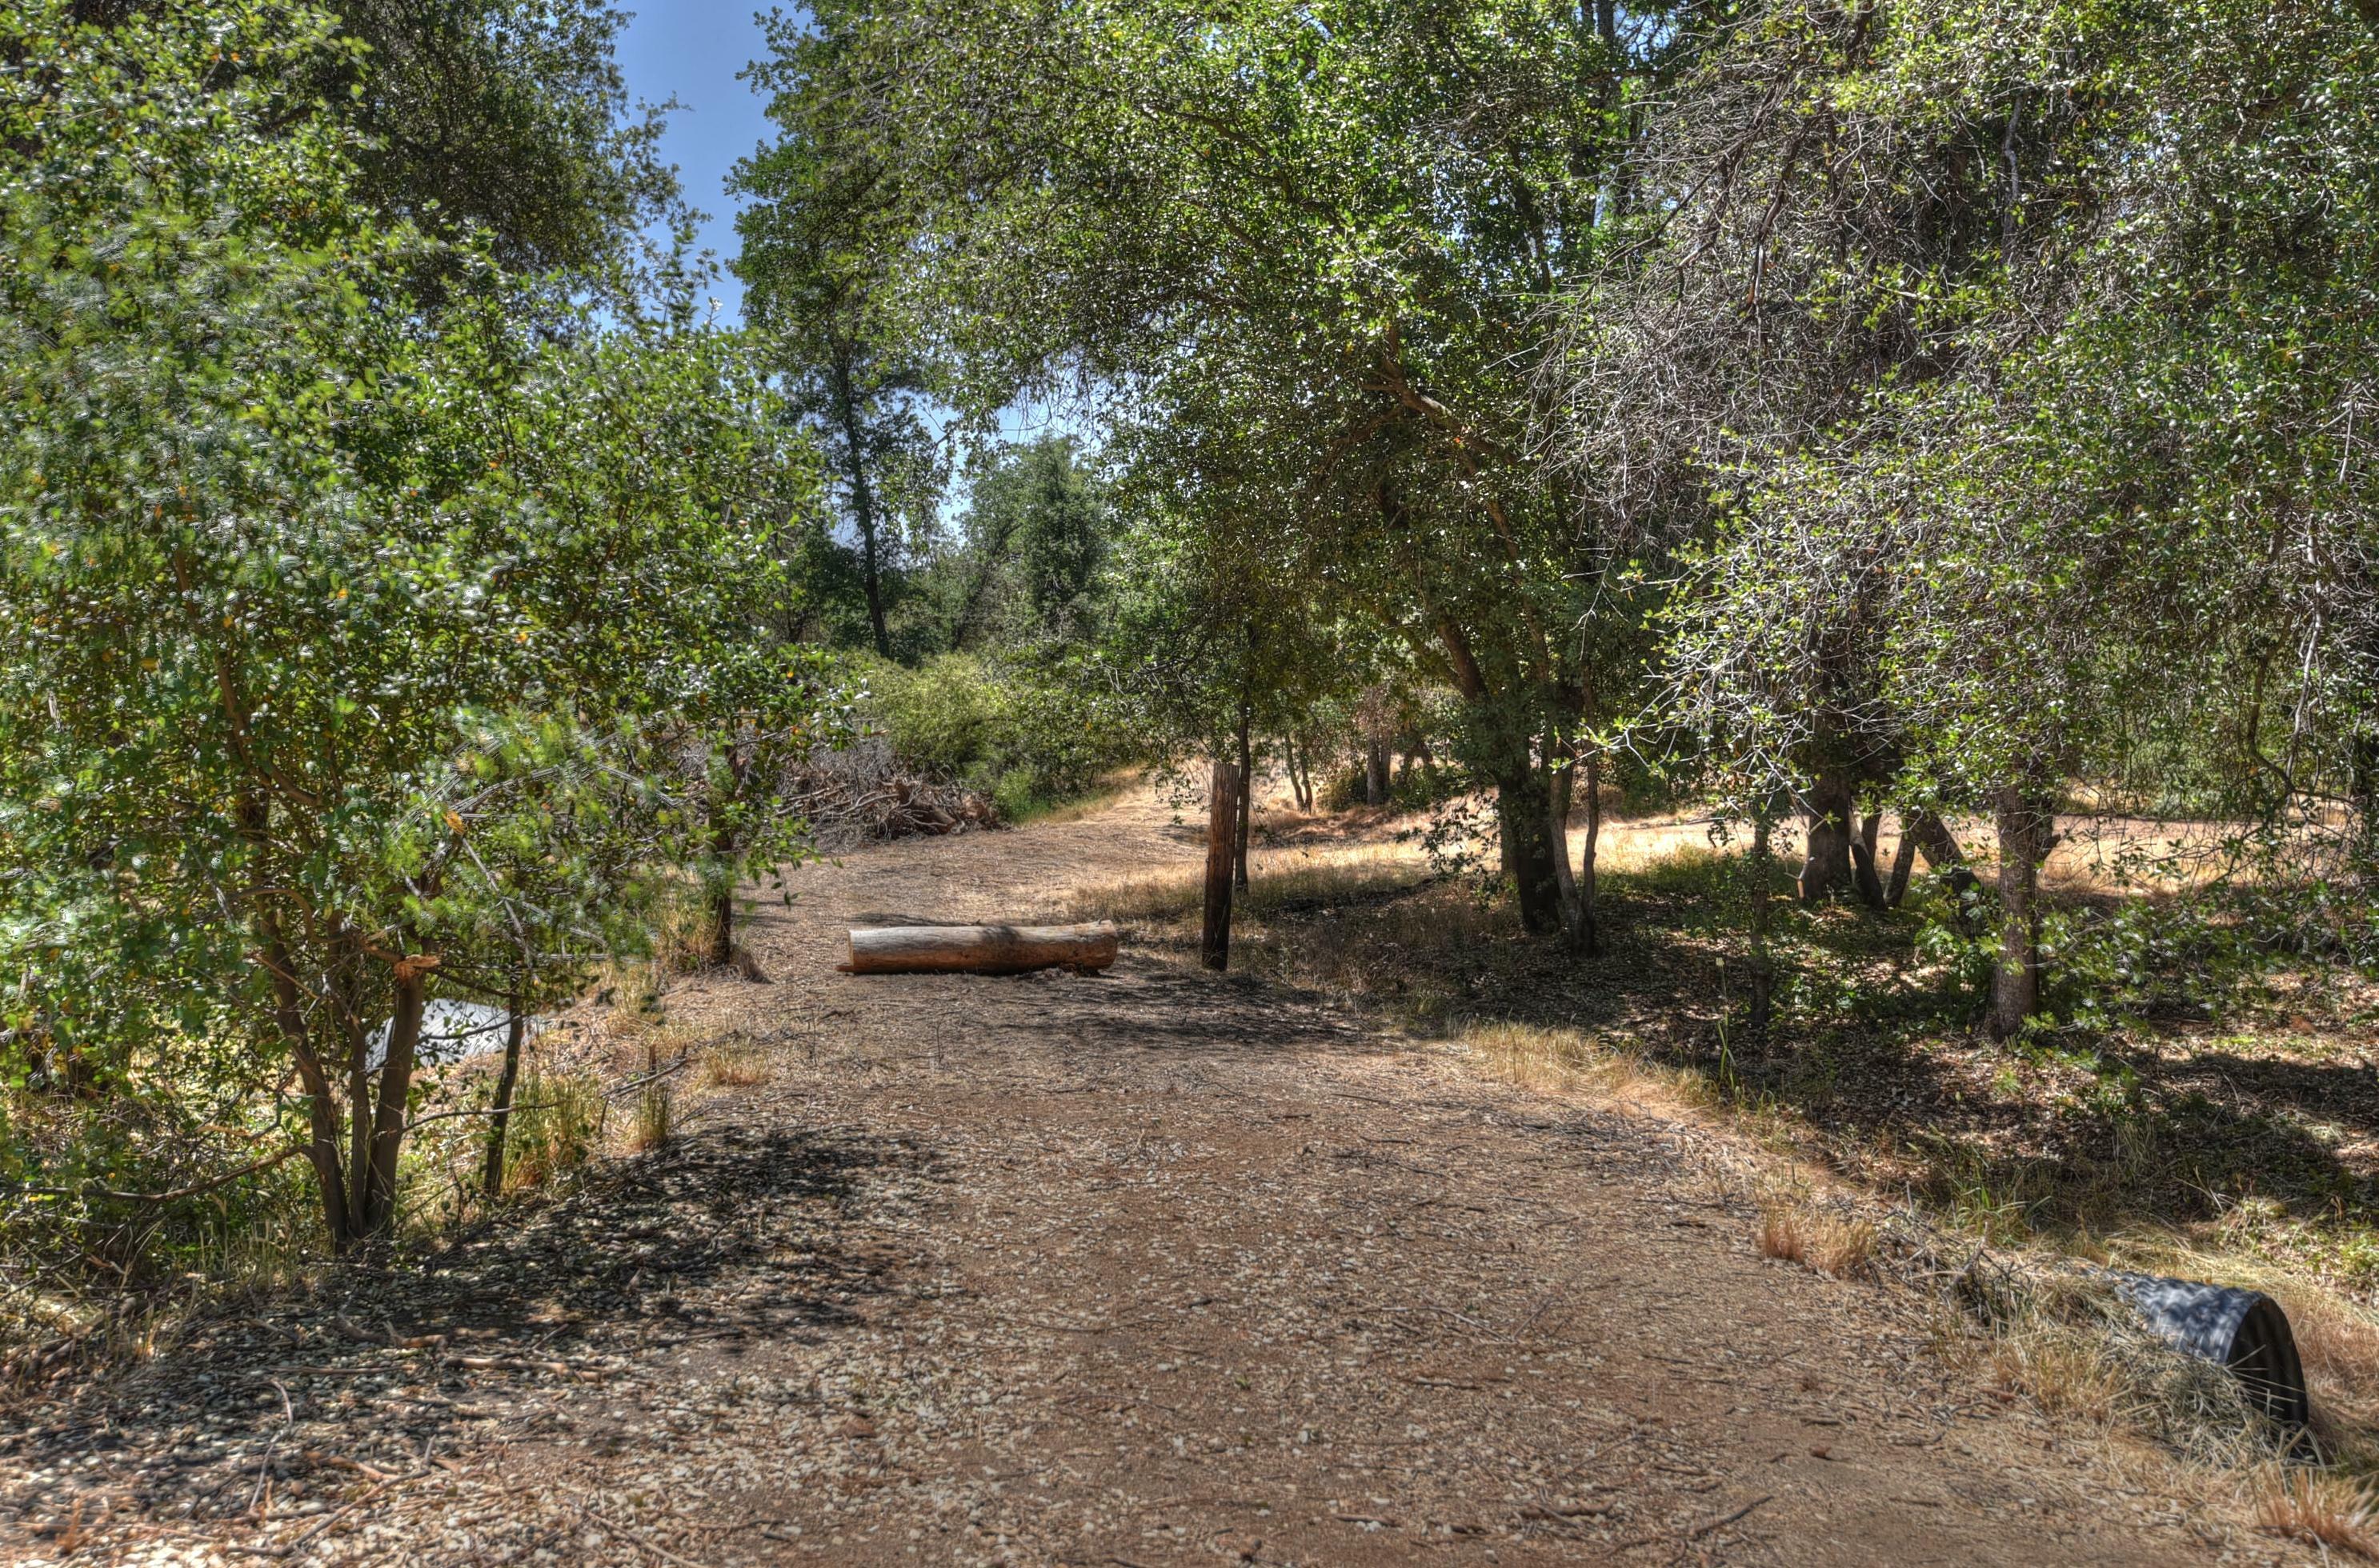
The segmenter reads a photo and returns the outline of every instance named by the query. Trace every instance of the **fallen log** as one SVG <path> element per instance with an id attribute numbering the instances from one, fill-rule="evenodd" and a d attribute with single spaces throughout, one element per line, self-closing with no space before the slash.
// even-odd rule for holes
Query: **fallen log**
<path id="1" fill-rule="evenodd" d="M 1113 922 L 1085 924 L 1048 926 L 911 926 L 851 928 L 848 934 L 849 959 L 836 968 L 847 973 L 944 972 L 1014 974 L 1059 966 L 1088 973 L 1114 964 L 1120 937 Z"/>

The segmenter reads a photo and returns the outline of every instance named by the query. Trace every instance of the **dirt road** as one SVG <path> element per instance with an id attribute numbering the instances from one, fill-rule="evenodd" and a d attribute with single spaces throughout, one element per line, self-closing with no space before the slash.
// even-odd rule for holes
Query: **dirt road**
<path id="1" fill-rule="evenodd" d="M 758 918 L 753 942 L 774 983 L 696 981 L 672 995 L 671 1018 L 752 1041 L 766 1080 L 711 1099 L 667 1150 L 610 1164 L 568 1196 L 489 1230 L 429 1272 L 365 1279 L 221 1325 L 109 1396 L 50 1414 L 0 1448 L 0 1496 L 29 1557 L 92 1535 L 90 1555 L 235 1562 L 221 1548 L 296 1545 L 290 1560 L 433 1562 L 1277 1564 L 1649 1562 L 2162 1564 L 2217 1559 L 2174 1507 L 2119 1488 L 2080 1441 L 1940 1369 L 1902 1298 L 1759 1258 L 1745 1195 L 1673 1128 L 1535 1099 L 1319 1002 L 1131 953 L 1105 978 L 846 977 L 830 972 L 840 929 L 861 916 L 957 920 L 1050 910 L 1067 887 L 1190 858 L 1195 841 L 1138 796 L 1071 823 L 876 849 L 797 873 L 798 903 Z"/>

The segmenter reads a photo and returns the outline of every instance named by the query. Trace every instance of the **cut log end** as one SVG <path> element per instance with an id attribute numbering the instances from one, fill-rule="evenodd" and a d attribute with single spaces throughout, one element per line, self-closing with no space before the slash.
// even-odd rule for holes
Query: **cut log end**
<path id="1" fill-rule="evenodd" d="M 1110 967 L 1117 956 L 1120 934 L 1113 923 L 1104 922 L 1088 924 L 1048 926 L 914 926 L 851 928 L 848 934 L 849 956 L 837 971 L 855 974 L 924 972 L 1016 974 L 1057 967 L 1092 973 Z"/>

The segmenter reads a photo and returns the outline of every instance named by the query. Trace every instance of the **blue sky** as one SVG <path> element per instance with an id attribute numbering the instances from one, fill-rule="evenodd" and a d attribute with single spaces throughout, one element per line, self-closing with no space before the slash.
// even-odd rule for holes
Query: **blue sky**
<path id="1" fill-rule="evenodd" d="M 708 215 L 699 243 L 724 263 L 735 255 L 734 207 L 722 187 L 734 163 L 771 136 L 761 98 L 736 76 L 764 50 L 764 36 L 756 19 L 755 0 L 642 0 L 620 41 L 617 54 L 632 97 L 659 103 L 675 97 L 683 106 L 670 115 L 662 154 L 677 166 L 689 203 Z M 742 288 L 731 276 L 722 275 L 715 290 L 727 320 L 740 320 Z"/>
<path id="2" fill-rule="evenodd" d="M 755 0 L 645 0 L 634 8 L 616 52 L 631 97 L 660 104 L 674 97 L 683 106 L 670 115 L 661 151 L 676 165 L 687 201 L 708 216 L 697 241 L 724 266 L 739 249 L 733 221 L 736 206 L 723 187 L 735 163 L 773 137 L 762 98 L 737 76 L 766 49 Z M 1045 409 L 1013 408 L 1004 411 L 999 424 L 1005 440 L 1029 439 L 1048 430 L 1086 435 L 1080 419 Z M 724 322 L 741 322 L 742 285 L 723 271 L 714 288 Z M 805 15 L 797 4 L 783 7 L 791 18 Z"/>

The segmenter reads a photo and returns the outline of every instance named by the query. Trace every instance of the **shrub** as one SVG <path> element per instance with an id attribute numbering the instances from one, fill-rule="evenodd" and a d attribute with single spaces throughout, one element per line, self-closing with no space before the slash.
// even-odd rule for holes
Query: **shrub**
<path id="1" fill-rule="evenodd" d="M 1129 741 L 1093 699 L 1019 666 L 994 666 L 970 654 L 945 654 L 912 669 L 884 661 L 866 669 L 867 694 L 862 712 L 886 737 L 900 766 L 937 780 L 962 785 L 991 799 L 1002 818 L 1013 821 L 1091 790 L 1102 773 L 1130 759 Z"/>

